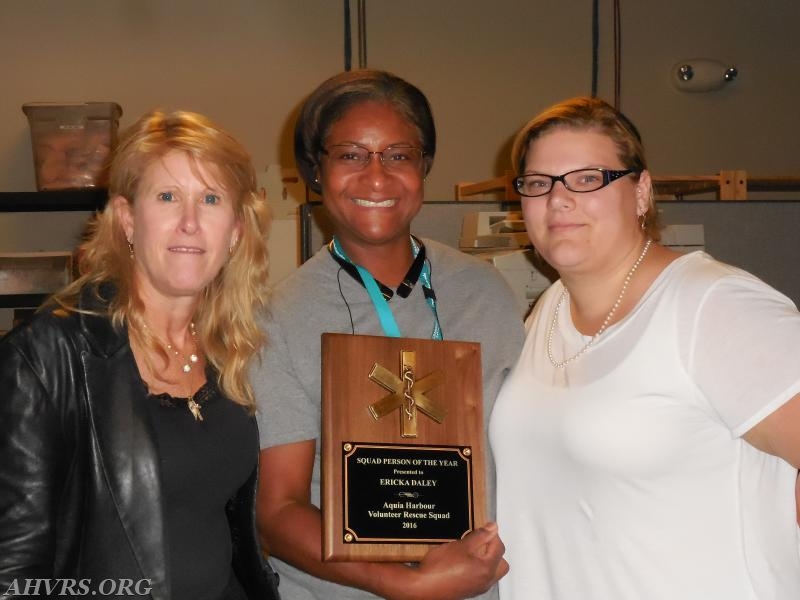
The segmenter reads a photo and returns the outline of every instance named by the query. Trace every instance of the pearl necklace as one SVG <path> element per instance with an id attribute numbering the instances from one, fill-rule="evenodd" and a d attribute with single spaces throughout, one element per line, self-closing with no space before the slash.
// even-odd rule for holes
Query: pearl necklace
<path id="1" fill-rule="evenodd" d="M 552 319 L 547 335 L 547 354 L 550 361 L 553 366 L 560 369 L 564 369 L 570 363 L 575 361 L 587 351 L 607 328 L 620 304 L 628 287 L 632 277 L 644 259 L 652 243 L 652 239 L 648 239 L 645 244 L 643 249 L 638 258 L 626 275 L 621 289 L 614 303 L 597 332 L 589 340 L 577 353 L 563 361 L 558 361 L 554 359 L 552 351 L 552 345 L 553 337 L 560 309 L 565 300 L 568 296 L 568 290 L 565 286 L 555 307 Z"/>
<path id="2" fill-rule="evenodd" d="M 186 354 L 182 356 L 180 352 L 167 342 L 166 346 L 167 350 L 173 352 L 177 358 L 182 358 L 184 362 L 183 366 L 181 368 L 184 373 L 190 373 L 192 369 L 192 365 L 198 362 L 199 359 L 195 351 L 191 352 L 187 358 Z M 190 331 L 193 349 L 196 345 L 196 331 L 194 322 L 190 322 Z"/>

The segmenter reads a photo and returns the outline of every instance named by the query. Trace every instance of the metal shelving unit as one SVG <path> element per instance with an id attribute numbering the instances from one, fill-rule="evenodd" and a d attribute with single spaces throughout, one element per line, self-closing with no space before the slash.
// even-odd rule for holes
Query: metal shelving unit
<path id="1" fill-rule="evenodd" d="M 89 189 L 24 192 L 0 192 L 0 213 L 21 212 L 64 212 L 83 211 L 92 212 L 102 209 L 107 199 L 107 190 L 103 188 L 87 188 Z M 31 307 L 37 306 L 47 298 L 48 294 L 0 294 L 0 307 L 5 309 Z"/>
<path id="2" fill-rule="evenodd" d="M 90 188 L 79 190 L 66 190 L 27 192 L 0 192 L 0 212 L 26 212 L 93 211 L 102 209 L 107 199 L 107 191 L 103 188 Z"/>

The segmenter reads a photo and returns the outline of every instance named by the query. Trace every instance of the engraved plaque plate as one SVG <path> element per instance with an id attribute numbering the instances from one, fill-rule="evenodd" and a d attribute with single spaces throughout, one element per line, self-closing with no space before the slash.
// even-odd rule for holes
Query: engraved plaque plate
<path id="1" fill-rule="evenodd" d="M 390 542 L 433 543 L 458 539 L 473 528 L 471 472 L 471 448 L 426 446 L 343 443 L 343 479 L 344 539 L 345 543 Z"/>

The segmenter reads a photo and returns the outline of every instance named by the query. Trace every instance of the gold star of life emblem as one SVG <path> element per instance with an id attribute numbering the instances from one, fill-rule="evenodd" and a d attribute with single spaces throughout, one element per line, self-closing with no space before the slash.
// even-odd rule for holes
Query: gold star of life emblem
<path id="1" fill-rule="evenodd" d="M 414 351 L 400 351 L 400 377 L 375 362 L 369 374 L 370 379 L 391 393 L 370 405 L 369 409 L 375 421 L 400 408 L 400 433 L 403 438 L 417 438 L 417 409 L 441 425 L 446 415 L 446 410 L 439 404 L 427 398 L 424 394 L 444 382 L 444 374 L 440 371 L 435 371 L 419 379 L 415 376 L 416 356 Z"/>

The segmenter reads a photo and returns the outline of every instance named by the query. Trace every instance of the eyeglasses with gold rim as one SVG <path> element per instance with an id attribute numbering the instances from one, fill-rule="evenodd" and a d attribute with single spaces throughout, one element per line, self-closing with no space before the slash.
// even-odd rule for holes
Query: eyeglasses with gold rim
<path id="1" fill-rule="evenodd" d="M 399 171 L 406 171 L 419 170 L 423 164 L 424 151 L 418 147 L 407 145 L 397 145 L 389 146 L 380 151 L 372 151 L 365 147 L 357 144 L 334 144 L 322 150 L 334 167 L 354 171 L 362 170 L 370 161 L 373 155 L 377 155 L 380 159 L 382 166 L 388 170 Z"/>

